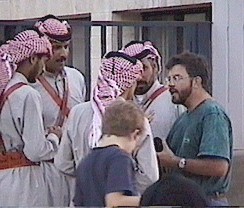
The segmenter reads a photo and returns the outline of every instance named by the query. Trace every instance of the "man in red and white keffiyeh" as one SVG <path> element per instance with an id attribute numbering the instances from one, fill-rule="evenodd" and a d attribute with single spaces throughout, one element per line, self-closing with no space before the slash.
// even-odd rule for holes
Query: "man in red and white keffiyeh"
<path id="1" fill-rule="evenodd" d="M 50 41 L 44 36 L 33 30 L 26 30 L 16 35 L 13 40 L 11 40 L 7 42 L 8 45 L 8 49 L 7 49 L 9 53 L 12 57 L 14 63 L 18 64 L 24 60 L 25 60 L 33 55 L 38 55 L 39 57 L 43 56 L 47 56 L 49 59 L 52 55 L 52 47 Z"/>
<path id="2" fill-rule="evenodd" d="M 139 59 L 143 63 L 144 69 L 142 76 L 140 80 L 138 80 L 134 98 L 135 103 L 141 107 L 148 116 L 153 134 L 154 138 L 156 137 L 162 139 L 166 138 L 168 133 L 174 122 L 178 117 L 180 113 L 184 111 L 183 107 L 175 105 L 171 102 L 171 95 L 167 87 L 160 83 L 158 79 L 162 69 L 164 73 L 164 64 L 161 56 L 157 48 L 149 41 L 131 41 L 122 49 L 125 53 L 131 56 Z"/>
<path id="3" fill-rule="evenodd" d="M 92 106 L 94 111 L 92 127 L 92 133 L 89 139 L 89 144 L 91 148 L 96 147 L 101 136 L 101 119 L 106 107 L 115 99 L 120 96 L 127 100 L 132 99 L 136 84 L 136 81 L 140 79 L 143 68 L 141 62 L 134 58 L 132 58 L 123 53 L 119 52 L 111 52 L 106 54 L 104 58 L 101 63 L 97 84 L 95 88 L 92 102 Z"/>
<path id="4" fill-rule="evenodd" d="M 45 70 L 39 78 L 37 83 L 32 86 L 39 91 L 42 97 L 44 103 L 48 103 L 48 105 L 44 107 L 44 122 L 45 128 L 49 128 L 49 126 L 56 125 L 63 126 L 68 115 L 70 109 L 77 104 L 85 101 L 86 92 L 86 88 L 84 78 L 82 74 L 78 70 L 74 68 L 65 66 L 67 60 L 69 55 L 69 45 L 71 41 L 72 33 L 71 28 L 67 21 L 62 20 L 53 15 L 48 15 L 43 17 L 36 22 L 34 26 L 39 32 L 43 34 L 48 38 L 52 45 L 53 55 L 46 63 Z M 59 99 L 65 104 L 65 110 L 61 110 Z M 59 96 L 52 96 L 56 94 Z"/>
<path id="5" fill-rule="evenodd" d="M 68 58 L 69 54 L 69 46 L 71 39 L 72 35 L 71 28 L 67 21 L 63 21 L 59 19 L 53 15 L 47 15 L 42 18 L 35 23 L 34 28 L 38 30 L 39 32 L 43 34 L 48 38 L 52 45 L 53 50 L 53 54 L 52 58 L 47 61 L 46 65 L 46 69 L 50 74 L 51 72 L 54 76 L 58 76 L 60 74 L 64 75 L 63 74 L 64 72 L 65 63 Z"/>
<path id="6" fill-rule="evenodd" d="M 67 21 L 63 21 L 53 15 L 47 15 L 38 20 L 35 24 L 34 27 L 38 29 L 41 33 L 46 35 L 49 39 L 51 41 L 57 42 L 61 42 L 70 41 L 72 36 L 71 28 Z"/>
<path id="7" fill-rule="evenodd" d="M 135 93 L 141 95 L 147 92 L 154 83 L 162 69 L 162 62 L 161 60 L 162 58 L 155 46 L 149 41 L 132 41 L 126 45 L 123 49 L 124 52 L 130 56 L 138 59 L 141 60 L 144 65 L 147 66 L 147 64 L 146 60 L 148 60 L 149 61 L 152 68 L 150 74 L 151 75 L 144 75 L 142 79 L 138 81 L 138 85 Z"/>
<path id="8" fill-rule="evenodd" d="M 85 101 L 86 92 L 86 88 L 84 76 L 76 68 L 65 66 L 69 56 L 69 47 L 72 36 L 71 28 L 67 21 L 62 20 L 53 15 L 48 15 L 39 19 L 34 26 L 38 31 L 46 36 L 50 41 L 52 45 L 53 56 L 46 62 L 45 69 L 42 74 L 38 77 L 38 81 L 32 85 L 41 95 L 42 101 L 45 105 L 43 108 L 44 128 L 48 130 L 50 126 L 61 126 L 64 130 L 67 118 L 72 107 Z M 69 199 L 66 177 L 54 166 L 56 165 L 47 162 L 47 163 L 43 165 L 46 169 L 45 171 L 47 184 L 50 193 L 49 206 L 59 206 L 57 207 L 69 206 Z"/>
<path id="9" fill-rule="evenodd" d="M 0 94 L 3 92 L 7 84 L 12 77 L 19 63 L 29 58 L 34 55 L 38 55 L 41 56 L 45 55 L 50 58 L 52 52 L 51 45 L 47 38 L 41 36 L 36 32 L 32 30 L 27 30 L 16 35 L 13 40 L 7 41 L 8 42 L 0 47 L 0 65 L 1 63 L 0 70 Z M 35 71 L 32 75 L 27 77 L 27 79 L 32 79 L 28 81 L 33 81 L 42 69 L 40 69 Z"/>
<path id="10" fill-rule="evenodd" d="M 91 101 L 77 105 L 71 111 L 67 121 L 67 126 L 63 133 L 63 135 L 58 153 L 55 158 L 55 165 L 63 172 L 70 175 L 73 175 L 79 163 L 90 151 L 93 147 L 99 147 L 99 141 L 101 137 L 102 117 L 108 105 L 117 99 L 132 100 L 137 80 L 141 78 L 141 74 L 143 70 L 142 63 L 138 60 L 129 56 L 122 52 L 109 52 L 104 57 L 101 62 L 97 84 L 94 89 L 93 97 Z M 156 155 L 151 134 L 150 126 L 147 119 L 145 117 L 145 127 L 146 131 L 144 136 L 141 140 L 141 144 L 138 153 L 136 157 L 138 162 L 136 168 L 137 172 L 136 177 L 138 190 L 142 193 L 146 188 L 158 179 L 158 167 Z"/>
<path id="11" fill-rule="evenodd" d="M 48 206 L 48 191 L 45 183 L 46 179 L 43 174 L 43 170 L 40 164 L 40 162 L 52 159 L 57 151 L 61 130 L 57 128 L 50 129 L 47 136 L 44 130 L 42 115 L 42 104 L 40 98 L 40 94 L 29 85 L 29 82 L 33 81 L 42 70 L 46 60 L 50 57 L 52 53 L 51 44 L 47 38 L 33 30 L 27 30 L 18 34 L 11 40 L 1 47 L 2 54 L 0 63 L 4 60 L 5 65 L 0 65 L 1 76 L 0 79 L 4 78 L 3 93 L 1 99 L 0 127 L 1 131 L 0 151 L 0 201 L 2 206 Z"/>
<path id="12" fill-rule="evenodd" d="M 0 95 L 2 94 L 8 83 L 11 78 L 12 78 L 13 74 L 17 67 L 12 61 L 12 59 L 10 55 L 0 47 Z"/>

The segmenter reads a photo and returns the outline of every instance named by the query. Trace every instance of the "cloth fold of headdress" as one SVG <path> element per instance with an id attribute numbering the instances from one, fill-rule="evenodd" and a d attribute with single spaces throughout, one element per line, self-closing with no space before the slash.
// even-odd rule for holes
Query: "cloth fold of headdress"
<path id="1" fill-rule="evenodd" d="M 157 60 L 158 68 L 159 73 L 162 69 L 162 58 L 160 54 L 157 49 L 153 46 L 152 42 L 148 41 L 143 41 L 145 42 L 139 41 L 132 41 L 132 42 L 126 45 L 122 50 L 123 52 L 132 57 L 134 57 L 140 60 L 146 57 L 150 57 Z"/>
<path id="2" fill-rule="evenodd" d="M 102 116 L 105 111 L 106 107 L 113 101 L 117 98 L 126 90 L 133 86 L 133 85 L 141 76 L 143 69 L 142 63 L 138 60 L 134 59 L 134 63 L 124 57 L 118 56 L 112 56 L 107 59 L 105 54 L 105 56 L 102 60 L 98 77 L 97 84 L 94 89 L 92 103 L 92 107 L 94 112 L 91 133 L 89 137 L 89 145 L 91 148 L 96 147 L 101 136 L 102 135 L 101 131 L 102 123 Z M 115 52 L 120 55 L 123 54 L 119 52 Z M 126 56 L 126 54 L 123 55 Z"/>
<path id="3" fill-rule="evenodd" d="M 17 67 L 16 64 L 13 63 L 12 58 L 5 50 L 0 48 L 0 97 L 6 87 L 10 79 L 12 78 L 13 74 Z"/>
<path id="4" fill-rule="evenodd" d="M 9 54 L 10 54 L 12 58 L 14 63 L 19 63 L 24 60 L 29 58 L 33 55 L 38 55 L 38 54 L 42 55 L 46 55 L 50 57 L 52 54 L 52 48 L 51 44 L 48 39 L 44 36 L 40 37 L 40 36 L 36 31 L 32 30 L 26 30 L 16 35 L 13 40 L 11 40 L 7 42 L 8 47 L 7 50 Z"/>
<path id="5" fill-rule="evenodd" d="M 72 34 L 71 32 L 71 28 L 67 21 L 61 21 L 57 19 L 51 18 L 50 18 L 43 21 L 39 21 L 35 23 L 34 27 L 36 27 L 41 33 L 46 35 L 50 40 L 55 41 L 62 42 L 69 41 L 71 38 Z"/>

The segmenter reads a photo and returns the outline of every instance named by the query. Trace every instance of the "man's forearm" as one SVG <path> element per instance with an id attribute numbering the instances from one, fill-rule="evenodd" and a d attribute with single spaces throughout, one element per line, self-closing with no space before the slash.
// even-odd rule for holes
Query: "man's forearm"
<path id="1" fill-rule="evenodd" d="M 221 177 L 226 175 L 228 171 L 229 167 L 229 164 L 227 160 L 225 159 L 186 159 L 186 163 L 184 168 L 182 168 L 182 170 L 196 175 L 211 176 Z M 171 161 L 167 161 L 167 163 L 164 163 L 164 161 L 161 161 L 161 165 L 164 167 L 177 168 L 179 168 L 178 164 L 179 164 L 181 158 L 177 156 L 175 156 L 171 158 Z"/>

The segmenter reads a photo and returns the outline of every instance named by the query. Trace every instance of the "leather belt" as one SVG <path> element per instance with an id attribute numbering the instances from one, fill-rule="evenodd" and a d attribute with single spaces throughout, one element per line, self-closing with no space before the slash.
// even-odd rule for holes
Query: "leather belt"
<path id="1" fill-rule="evenodd" d="M 13 168 L 23 167 L 28 166 L 36 166 L 40 164 L 39 162 L 33 162 L 31 161 L 27 158 L 26 157 L 23 152 L 5 152 L 7 153 L 0 154 L 0 170 L 8 169 Z"/>

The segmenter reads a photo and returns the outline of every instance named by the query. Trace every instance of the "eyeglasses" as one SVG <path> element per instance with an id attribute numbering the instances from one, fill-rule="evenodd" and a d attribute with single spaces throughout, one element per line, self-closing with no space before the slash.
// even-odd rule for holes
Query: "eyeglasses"
<path id="1" fill-rule="evenodd" d="M 185 77 L 181 77 L 183 76 L 177 74 L 177 75 L 170 76 L 165 79 L 165 80 L 167 84 L 167 85 L 171 83 L 176 84 L 180 82 L 180 81 L 188 78 L 193 78 L 189 76 Z"/>

